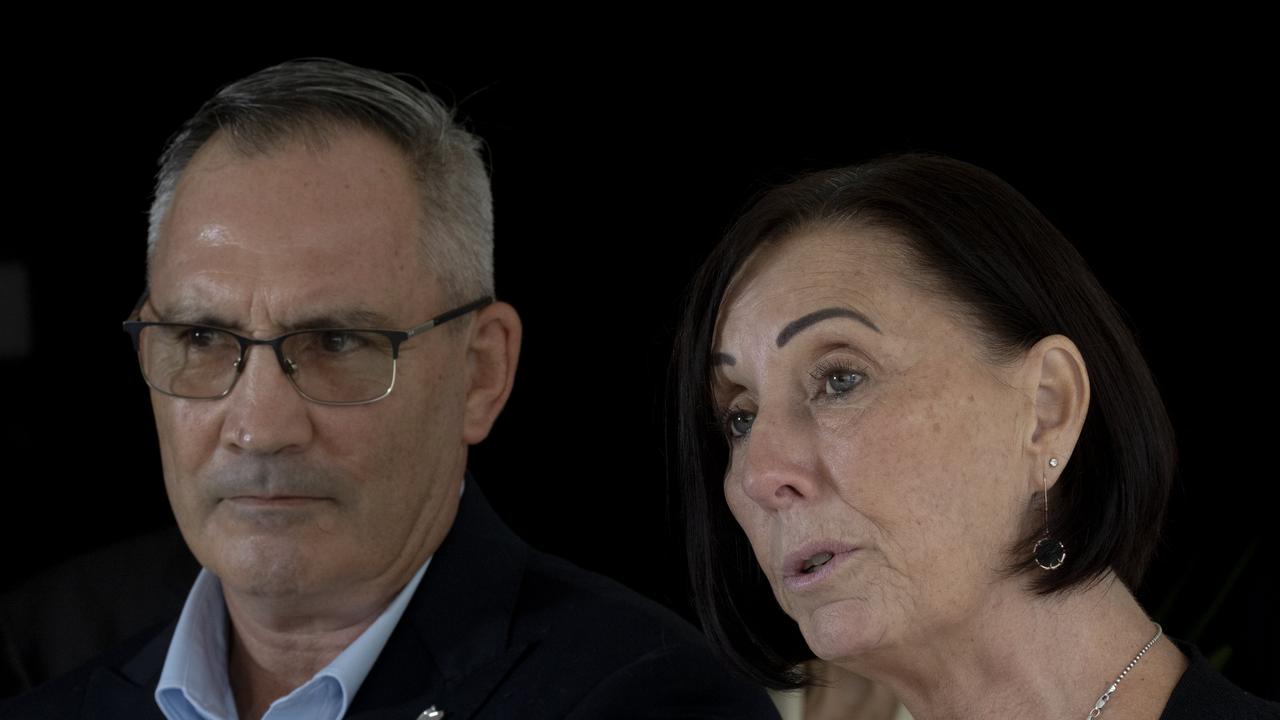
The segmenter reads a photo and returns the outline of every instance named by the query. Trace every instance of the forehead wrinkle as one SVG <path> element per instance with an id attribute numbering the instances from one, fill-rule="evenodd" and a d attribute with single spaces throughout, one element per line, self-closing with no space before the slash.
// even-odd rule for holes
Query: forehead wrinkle
<path id="1" fill-rule="evenodd" d="M 329 301 L 312 304 L 305 303 L 284 308 L 278 322 L 274 321 L 264 293 L 255 293 L 251 301 L 252 306 L 262 307 L 270 326 L 284 331 L 326 328 L 342 328 L 393 329 L 395 323 L 391 317 L 367 304 L 357 301 L 345 305 Z M 212 325 L 229 329 L 246 329 L 253 323 L 236 319 L 237 311 L 228 313 L 225 305 L 189 293 L 166 302 L 159 302 L 151 295 L 147 302 L 165 321 Z"/>
<path id="2" fill-rule="evenodd" d="M 737 279 L 746 281 L 741 283 L 736 281 L 726 292 L 724 300 L 720 306 L 713 338 L 711 365 L 712 371 L 723 371 L 728 368 L 737 366 L 739 361 L 747 358 L 735 347 L 736 354 L 724 350 L 725 333 L 735 325 L 741 325 L 741 317 L 758 317 L 761 313 L 761 307 L 767 308 L 768 304 L 762 293 L 754 284 L 755 279 L 742 276 Z M 754 328 L 741 328 L 744 332 L 730 339 L 740 342 L 744 341 L 751 342 L 752 338 L 744 336 L 753 333 Z"/>
<path id="3" fill-rule="evenodd" d="M 383 313 L 361 306 L 356 306 L 351 308 L 313 312 L 306 315 L 300 315 L 297 319 L 284 323 L 284 328 L 301 330 L 308 329 L 337 328 L 364 329 L 393 329 L 394 322 Z"/>

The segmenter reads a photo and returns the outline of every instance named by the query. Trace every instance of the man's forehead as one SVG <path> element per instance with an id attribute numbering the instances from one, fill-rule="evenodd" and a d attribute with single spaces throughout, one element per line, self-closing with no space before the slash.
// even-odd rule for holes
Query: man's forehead
<path id="1" fill-rule="evenodd" d="M 404 313 L 402 306 L 412 307 L 417 318 L 437 295 L 438 279 L 424 261 L 418 192 L 404 165 L 399 149 L 371 133 L 347 133 L 333 137 L 321 151 L 296 144 L 249 157 L 214 148 L 208 156 L 197 156 L 180 183 L 169 217 L 164 223 L 151 268 L 156 311 L 191 318 L 216 313 L 224 319 L 265 325 L 261 317 L 246 318 L 253 313 L 269 312 L 272 325 L 305 325 L 319 320 L 344 318 L 343 326 L 380 326 Z"/>
<path id="2" fill-rule="evenodd" d="M 390 235 L 397 239 L 421 236 L 421 205 L 420 190 L 401 151 L 382 137 L 369 132 L 352 130 L 333 137 L 322 149 L 297 140 L 265 151 L 247 154 L 236 151 L 216 136 L 198 151 L 180 177 L 158 239 L 184 241 L 200 238 L 202 234 L 223 241 L 237 237 L 225 231 L 251 222 L 276 231 L 251 238 L 260 245 L 279 239 L 288 242 L 324 240 L 332 235 L 368 235 L 354 238 L 362 242 Z M 301 228 L 297 233 L 286 232 L 292 224 Z M 209 234 L 208 227 L 220 226 Z"/>

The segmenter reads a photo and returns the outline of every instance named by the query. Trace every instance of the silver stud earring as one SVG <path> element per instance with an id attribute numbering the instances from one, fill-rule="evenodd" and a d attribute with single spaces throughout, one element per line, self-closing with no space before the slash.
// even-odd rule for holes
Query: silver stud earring
<path id="1" fill-rule="evenodd" d="M 1065 560 L 1066 554 L 1065 547 L 1061 541 L 1050 537 L 1049 532 L 1048 499 L 1047 476 L 1042 472 L 1042 480 L 1044 488 L 1044 512 L 1045 516 L 1044 535 L 1035 545 L 1033 549 L 1033 556 L 1038 566 L 1045 570 L 1054 570 L 1060 567 Z M 1051 457 L 1048 463 L 1050 467 L 1056 468 L 1060 461 L 1055 457 Z"/>

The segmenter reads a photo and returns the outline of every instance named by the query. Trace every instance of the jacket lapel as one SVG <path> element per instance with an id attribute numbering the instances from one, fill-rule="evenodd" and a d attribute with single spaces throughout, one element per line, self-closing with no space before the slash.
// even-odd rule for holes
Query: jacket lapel
<path id="1" fill-rule="evenodd" d="M 510 633 L 517 597 L 530 549 L 501 522 L 469 476 L 457 517 L 392 636 L 356 696 L 347 717 L 355 720 L 402 717 L 413 720 L 433 704 L 449 720 L 472 717 L 484 706 L 505 676 L 537 642 L 537 637 L 511 642 Z"/>
<path id="2" fill-rule="evenodd" d="M 140 720 L 164 720 L 154 698 L 154 692 L 176 624 L 176 620 L 162 632 L 146 643 L 141 650 L 122 665 L 104 665 L 94 670 L 89 676 L 81 716 L 87 720 L 94 718 L 136 718 Z"/>

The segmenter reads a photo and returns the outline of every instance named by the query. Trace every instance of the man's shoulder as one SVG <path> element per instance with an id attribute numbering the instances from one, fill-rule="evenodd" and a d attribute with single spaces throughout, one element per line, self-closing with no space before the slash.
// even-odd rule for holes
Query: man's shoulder
<path id="1" fill-rule="evenodd" d="M 566 560 L 533 550 L 506 527 L 474 484 L 469 481 L 453 528 L 437 552 L 396 633 L 372 675 L 376 687 L 393 676 L 397 683 L 418 684 L 423 678 L 411 669 L 428 661 L 438 669 L 439 681 L 425 680 L 433 696 L 462 716 L 499 717 L 515 714 L 530 718 L 619 717 L 777 718 L 763 690 L 731 671 L 714 653 L 698 631 L 672 611 L 610 579 L 577 567 Z M 415 635 L 421 644 L 406 642 Z M 382 697 L 382 689 L 370 693 Z"/>
<path id="2" fill-rule="evenodd" d="M 525 688 L 541 689 L 525 698 L 532 716 L 613 717 L 621 712 L 630 717 L 731 717 L 740 718 L 777 717 L 763 690 L 730 670 L 696 629 L 676 613 L 609 578 L 581 568 L 561 558 L 532 551 L 522 583 L 512 629 L 513 642 L 530 641 L 529 657 L 501 694 L 513 701 Z"/>
<path id="3" fill-rule="evenodd" d="M 573 647 L 576 660 L 592 659 L 598 665 L 614 660 L 623 662 L 651 649 L 671 646 L 710 650 L 697 630 L 669 609 L 603 575 L 581 568 L 566 559 L 533 549 L 506 526 L 473 481 L 468 482 L 455 526 L 432 562 L 422 586 L 430 596 L 433 625 L 442 616 L 473 627 L 486 626 L 492 631 L 484 640 L 499 643 L 535 642 L 544 654 L 553 648 Z M 480 637 L 473 633 L 451 633 L 435 640 L 475 642 Z M 443 586 L 469 589 L 449 599 L 434 594 Z M 504 625 L 500 634 L 491 630 Z"/>
<path id="4" fill-rule="evenodd" d="M 70 559 L 30 579 L 0 597 L 0 697 L 15 694 L 62 675 L 147 630 L 162 626 L 177 616 L 199 568 L 175 527 L 133 537 Z"/>
<path id="5" fill-rule="evenodd" d="M 0 720 L 33 720 L 90 717 L 127 717 L 141 719 L 161 716 L 142 680 L 144 691 L 140 694 L 137 679 L 129 676 L 136 673 L 151 674 L 151 664 L 158 673 L 157 656 L 161 661 L 174 625 L 170 622 L 144 630 L 73 670 L 52 679 L 24 694 L 0 702 Z"/>
<path id="6" fill-rule="evenodd" d="M 122 541 L 71 559 L 26 582 L 0 599 L 0 696 L 16 695 L 0 700 L 0 718 L 81 717 L 86 698 L 128 687 L 126 667 L 138 678 L 159 671 L 166 640 L 197 568 L 175 527 Z"/>
<path id="7" fill-rule="evenodd" d="M 580 636 L 599 637 L 603 633 L 631 651 L 668 642 L 704 646 L 703 638 L 688 622 L 666 607 L 608 577 L 582 568 L 559 556 L 532 551 L 520 588 L 518 611 L 521 623 L 530 631 L 545 630 L 567 639 Z"/>

